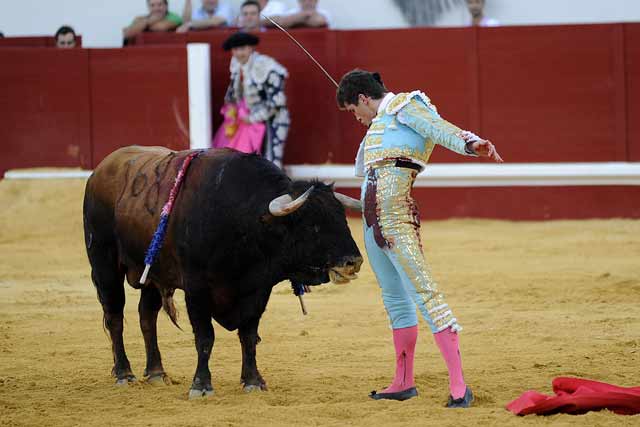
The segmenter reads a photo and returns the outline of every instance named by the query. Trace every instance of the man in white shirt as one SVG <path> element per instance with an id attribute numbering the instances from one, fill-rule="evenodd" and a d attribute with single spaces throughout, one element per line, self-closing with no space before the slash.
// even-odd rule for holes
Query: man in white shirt
<path id="1" fill-rule="evenodd" d="M 240 10 L 240 14 L 238 18 L 238 26 L 240 31 L 249 33 L 266 31 L 265 27 L 261 25 L 260 13 L 261 7 L 257 0 L 245 0 L 242 4 Z"/>
<path id="2" fill-rule="evenodd" d="M 286 14 L 286 8 L 285 4 L 280 1 L 274 0 L 257 0 L 260 5 L 261 14 L 265 16 L 278 16 Z"/>
<path id="3" fill-rule="evenodd" d="M 467 4 L 469 12 L 471 16 L 471 20 L 469 21 L 468 26 L 474 26 L 489 27 L 498 26 L 501 24 L 495 19 L 484 16 L 484 12 L 485 0 L 467 0 Z"/>
<path id="4" fill-rule="evenodd" d="M 271 17 L 283 27 L 305 27 L 310 28 L 331 27 L 331 22 L 330 14 L 325 10 L 317 7 L 318 3 L 318 0 L 298 0 L 298 6 L 292 9 L 290 9 L 283 15 Z"/>
<path id="5" fill-rule="evenodd" d="M 175 31 L 180 32 L 185 32 L 191 30 L 202 30 L 206 29 L 226 26 L 233 22 L 233 13 L 230 5 L 227 1 L 211 0 L 202 0 L 202 6 L 193 10 L 192 0 L 185 0 L 182 16 L 184 23 Z"/>

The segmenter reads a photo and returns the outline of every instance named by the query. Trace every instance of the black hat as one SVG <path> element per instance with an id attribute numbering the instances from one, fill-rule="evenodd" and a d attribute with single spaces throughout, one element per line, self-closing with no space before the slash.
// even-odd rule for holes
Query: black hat
<path id="1" fill-rule="evenodd" d="M 243 32 L 237 32 L 229 37 L 223 44 L 223 48 L 226 52 L 233 48 L 245 46 L 256 46 L 259 42 L 259 38 L 255 35 Z"/>

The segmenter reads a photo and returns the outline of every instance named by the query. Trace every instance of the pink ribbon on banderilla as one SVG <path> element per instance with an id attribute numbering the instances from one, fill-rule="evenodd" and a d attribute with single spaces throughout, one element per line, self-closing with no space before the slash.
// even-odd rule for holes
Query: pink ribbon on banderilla
<path id="1" fill-rule="evenodd" d="M 160 221 L 154 234 L 150 245 L 147 250 L 145 258 L 145 269 L 139 281 L 143 286 L 146 282 L 150 268 L 158 254 L 163 244 L 169 217 L 172 211 L 176 199 L 189 166 L 192 160 L 203 152 L 201 149 L 190 153 L 185 158 L 175 179 L 174 184 L 171 190 L 167 201 L 162 208 L 160 216 Z"/>

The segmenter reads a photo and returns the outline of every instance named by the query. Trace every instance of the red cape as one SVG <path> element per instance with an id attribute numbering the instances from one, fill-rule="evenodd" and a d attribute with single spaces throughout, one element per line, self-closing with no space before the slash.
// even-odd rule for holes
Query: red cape
<path id="1" fill-rule="evenodd" d="M 553 390 L 556 396 L 548 396 L 532 390 L 526 392 L 518 398 L 506 405 L 507 409 L 517 415 L 535 414 L 540 415 L 549 415 L 558 413 L 577 414 L 607 409 L 619 414 L 626 415 L 640 414 L 640 387 L 627 388 L 590 380 L 565 377 L 558 377 L 553 380 Z"/>

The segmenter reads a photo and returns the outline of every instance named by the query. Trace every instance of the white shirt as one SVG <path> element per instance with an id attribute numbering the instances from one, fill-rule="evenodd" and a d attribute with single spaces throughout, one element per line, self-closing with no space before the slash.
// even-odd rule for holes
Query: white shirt
<path id="1" fill-rule="evenodd" d="M 192 20 L 195 21 L 205 20 L 209 19 L 213 16 L 225 18 L 226 21 L 226 25 L 230 25 L 234 22 L 233 19 L 234 18 L 233 13 L 231 7 L 229 3 L 225 1 L 220 1 L 215 11 L 212 16 L 202 7 L 193 10 L 192 15 Z"/>
<path id="2" fill-rule="evenodd" d="M 364 139 L 360 144 L 355 161 L 355 176 L 360 177 L 364 177 Z M 389 91 L 383 98 L 378 107 L 377 112 L 379 114 L 386 108 L 389 103 L 395 96 L 395 94 Z"/>
<path id="3" fill-rule="evenodd" d="M 498 20 L 491 18 L 485 17 L 484 16 L 480 22 L 479 26 L 484 27 L 493 27 L 500 26 L 500 24 Z M 473 20 L 474 19 L 470 18 L 467 25 L 472 27 Z"/>
<path id="4" fill-rule="evenodd" d="M 383 98 L 378 107 L 377 112 L 378 114 L 386 108 L 389 103 L 395 96 L 395 94 L 391 92 L 388 92 Z"/>
<path id="5" fill-rule="evenodd" d="M 315 11 L 324 16 L 325 19 L 327 23 L 327 27 L 331 27 L 331 15 L 325 10 L 320 8 L 316 8 Z M 286 13 L 286 15 L 291 15 L 296 14 L 302 12 L 301 6 L 300 8 L 299 6 L 292 9 L 289 9 Z"/>
<path id="6" fill-rule="evenodd" d="M 275 0 L 269 0 L 266 6 L 259 12 L 263 15 L 271 17 L 272 16 L 278 16 L 286 14 L 286 8 L 285 4 L 279 1 Z"/>

